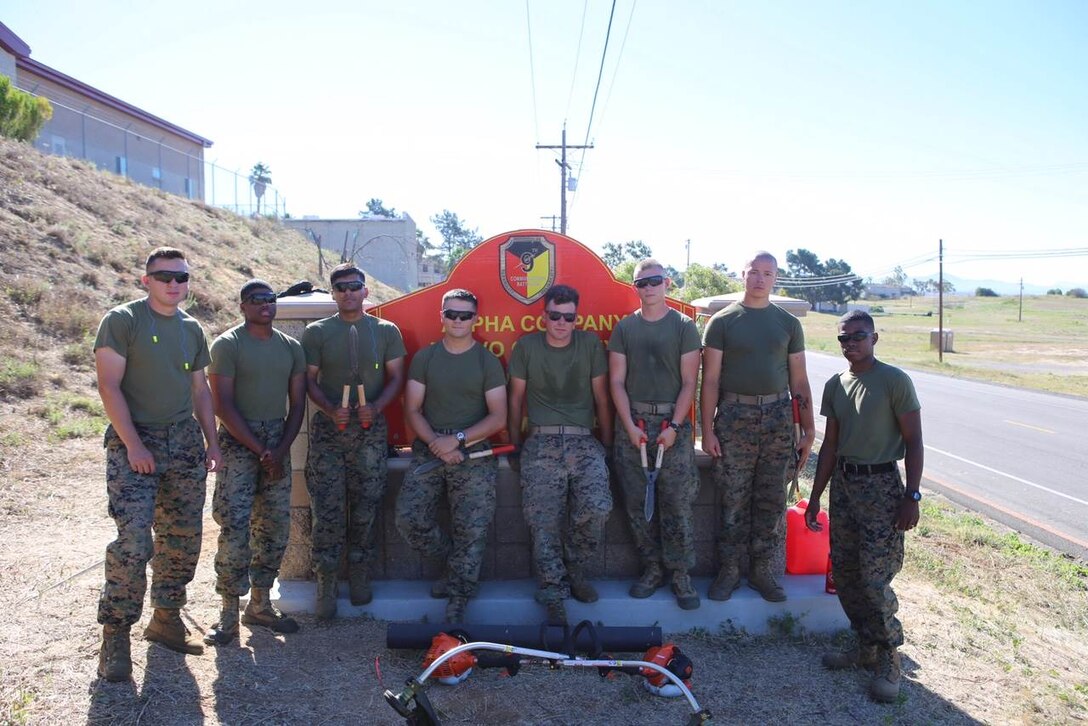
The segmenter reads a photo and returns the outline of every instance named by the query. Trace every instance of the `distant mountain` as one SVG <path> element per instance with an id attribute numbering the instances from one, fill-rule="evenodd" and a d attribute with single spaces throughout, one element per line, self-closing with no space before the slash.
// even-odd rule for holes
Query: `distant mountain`
<path id="1" fill-rule="evenodd" d="M 1019 282 L 1013 282 L 989 279 L 976 279 L 962 278 L 951 274 L 944 277 L 955 286 L 955 291 L 960 294 L 972 294 L 978 288 L 988 288 L 1001 295 L 1018 295 L 1020 291 Z M 1050 289 L 1057 287 L 1063 291 L 1070 287 L 1078 287 L 1073 283 L 1057 283 L 1056 285 L 1044 286 L 1024 282 L 1024 293 L 1028 295 L 1043 295 Z"/>

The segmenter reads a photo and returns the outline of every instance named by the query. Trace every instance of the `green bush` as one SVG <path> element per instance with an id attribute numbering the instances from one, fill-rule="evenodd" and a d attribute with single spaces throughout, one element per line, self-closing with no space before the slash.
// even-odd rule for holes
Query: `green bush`
<path id="1" fill-rule="evenodd" d="M 999 297 L 998 293 L 996 293 L 993 289 L 989 288 L 981 287 L 977 287 L 974 294 L 978 297 Z"/>
<path id="2" fill-rule="evenodd" d="M 1063 291 L 1059 288 L 1053 288 L 1046 291 L 1046 295 L 1063 295 Z"/>
<path id="3" fill-rule="evenodd" d="M 1088 297 L 1088 292 L 1086 292 L 1084 288 L 1072 288 L 1066 291 L 1065 295 L 1073 298 L 1077 298 L 1082 299 Z"/>
<path id="4" fill-rule="evenodd" d="M 0 75 L 0 135 L 23 141 L 31 141 L 36 138 L 42 126 L 52 117 L 53 111 L 51 104 L 45 98 L 39 97 L 15 88 L 8 76 Z"/>

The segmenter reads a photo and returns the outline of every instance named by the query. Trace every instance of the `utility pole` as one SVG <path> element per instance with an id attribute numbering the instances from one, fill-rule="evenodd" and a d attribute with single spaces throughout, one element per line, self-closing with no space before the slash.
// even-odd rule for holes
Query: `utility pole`
<path id="1" fill-rule="evenodd" d="M 555 215 L 548 216 L 540 216 L 541 221 L 545 221 L 550 220 L 551 224 L 551 231 L 554 232 L 556 231 L 556 222 L 559 218 Z"/>
<path id="2" fill-rule="evenodd" d="M 1019 303 L 1018 322 L 1022 322 L 1023 295 L 1023 289 L 1024 291 L 1023 283 L 1023 279 L 1021 276 L 1020 280 Z"/>
<path id="3" fill-rule="evenodd" d="M 685 273 L 690 267 L 690 244 L 691 242 L 690 238 L 685 241 L 686 251 L 686 262 Z"/>
<path id="4" fill-rule="evenodd" d="M 939 282 L 938 286 L 939 300 L 939 321 L 938 340 L 939 362 L 943 362 L 943 343 L 944 339 L 943 312 L 943 293 L 944 289 L 943 280 L 943 238 L 939 242 Z"/>
<path id="5" fill-rule="evenodd" d="M 570 168 L 567 162 L 567 149 L 590 149 L 594 148 L 592 144 L 586 145 L 572 145 L 568 146 L 566 142 L 566 127 L 564 123 L 562 134 L 562 141 L 560 146 L 536 144 L 536 149 L 561 149 L 561 160 L 555 161 L 560 168 L 561 186 L 561 202 L 560 225 L 560 232 L 565 235 L 567 228 L 567 206 L 566 202 L 567 182 L 567 176 Z"/>

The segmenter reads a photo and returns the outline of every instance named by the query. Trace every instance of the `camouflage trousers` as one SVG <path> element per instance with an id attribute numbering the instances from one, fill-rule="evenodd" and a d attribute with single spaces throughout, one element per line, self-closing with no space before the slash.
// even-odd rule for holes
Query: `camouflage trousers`
<path id="1" fill-rule="evenodd" d="M 738 561 L 745 548 L 752 562 L 771 559 L 781 540 L 786 500 L 786 472 L 793 461 L 792 412 L 791 402 L 787 399 L 766 405 L 753 405 L 720 402 L 713 428 L 721 446 L 722 456 L 714 460 L 713 474 L 721 499 L 721 514 L 717 545 L 720 563 Z"/>
<path id="2" fill-rule="evenodd" d="M 905 493 L 898 469 L 880 474 L 845 474 L 839 469 L 834 473 L 831 484 L 829 509 L 832 567 L 839 600 L 861 643 L 897 647 L 903 644 L 902 626 L 897 617 L 898 600 L 890 584 L 902 567 L 904 555 L 904 533 L 896 528 L 898 509 Z"/>
<path id="3" fill-rule="evenodd" d="M 364 430 L 354 418 L 342 433 L 331 419 L 320 413 L 312 418 L 306 470 L 307 489 L 311 502 L 312 528 L 312 559 L 316 572 L 337 572 L 346 543 L 348 564 L 369 565 L 374 555 L 375 522 L 387 482 L 387 425 L 384 416 L 377 415 L 369 429 Z"/>
<path id="4" fill-rule="evenodd" d="M 656 509 L 653 519 L 647 523 L 644 513 L 646 478 L 641 463 L 640 450 L 632 445 L 618 419 L 615 430 L 621 434 L 616 436 L 613 451 L 614 464 L 624 495 L 625 511 L 643 567 L 653 563 L 661 564 L 668 570 L 686 572 L 695 566 L 693 506 L 698 493 L 699 485 L 690 423 L 686 421 L 677 435 L 675 444 L 665 451 L 655 493 Z M 636 421 L 641 418 L 646 422 L 648 442 L 647 447 L 648 463 L 652 467 L 656 458 L 655 432 L 660 432 L 662 422 L 672 417 L 658 414 L 632 413 Z"/>
<path id="5" fill-rule="evenodd" d="M 471 597 L 475 595 L 486 545 L 487 531 L 494 517 L 496 502 L 497 461 L 495 457 L 468 460 L 456 465 L 444 465 L 421 475 L 412 474 L 417 466 L 435 458 L 418 438 L 414 443 L 411 468 L 403 483 L 396 502 L 396 523 L 398 530 L 411 547 L 426 557 L 445 560 L 448 574 L 448 591 L 451 596 Z M 444 491 L 450 507 L 450 530 L 448 535 L 438 520 L 438 507 Z M 486 442 L 468 448 L 469 452 L 489 448 Z"/>
<path id="6" fill-rule="evenodd" d="M 150 560 L 152 572 L 151 605 L 155 608 L 179 609 L 186 604 L 186 586 L 193 579 L 200 552 L 206 475 L 205 446 L 201 430 L 195 419 L 189 418 L 179 423 L 163 427 L 135 426 L 141 441 L 154 457 L 155 471 L 152 475 L 133 472 L 128 460 L 127 448 L 111 425 L 105 431 L 104 446 L 106 450 L 108 510 L 117 527 L 118 537 L 106 547 L 105 579 L 98 610 L 98 623 L 128 627 L 139 620 L 147 584 L 146 567 Z"/>
<path id="7" fill-rule="evenodd" d="M 220 527 L 217 551 L 215 558 L 216 590 L 220 595 L 243 596 L 253 587 L 270 588 L 274 583 L 286 548 L 290 526 L 291 465 L 289 454 L 284 461 L 284 476 L 274 480 L 262 469 L 258 455 L 249 450 L 222 425 L 219 430 L 219 440 L 223 458 L 217 473 L 213 499 L 213 517 Z M 284 420 L 246 421 L 250 431 L 270 449 L 281 443 L 284 427 Z"/>
<path id="8" fill-rule="evenodd" d="M 545 602 L 569 597 L 568 570 L 580 572 L 602 541 L 605 523 L 612 506 L 604 447 L 594 436 L 585 435 L 536 434 L 525 442 L 521 457 L 521 480 L 523 512 L 531 533 L 533 557 L 541 592 L 538 597 Z"/>

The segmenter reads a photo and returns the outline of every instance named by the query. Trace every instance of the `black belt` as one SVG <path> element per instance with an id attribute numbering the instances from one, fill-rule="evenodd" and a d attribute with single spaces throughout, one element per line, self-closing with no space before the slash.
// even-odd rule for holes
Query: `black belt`
<path id="1" fill-rule="evenodd" d="M 741 394 L 726 391 L 721 394 L 720 402 L 729 403 L 737 403 L 745 405 L 766 405 L 791 398 L 788 391 L 772 394 L 753 395 Z"/>
<path id="2" fill-rule="evenodd" d="M 671 402 L 667 403 L 645 402 L 631 402 L 630 407 L 633 412 L 655 415 L 661 415 L 670 416 L 674 412 L 675 404 Z"/>
<path id="3" fill-rule="evenodd" d="M 897 467 L 896 461 L 873 464 L 853 464 L 840 460 L 837 465 L 843 473 L 854 475 L 863 474 L 868 475 L 886 473 L 894 471 Z"/>
<path id="4" fill-rule="evenodd" d="M 587 436 L 593 433 L 588 427 L 565 425 L 546 425 L 544 426 L 534 426 L 530 427 L 530 435 L 534 435 L 538 434 L 545 435 L 568 435 Z"/>

